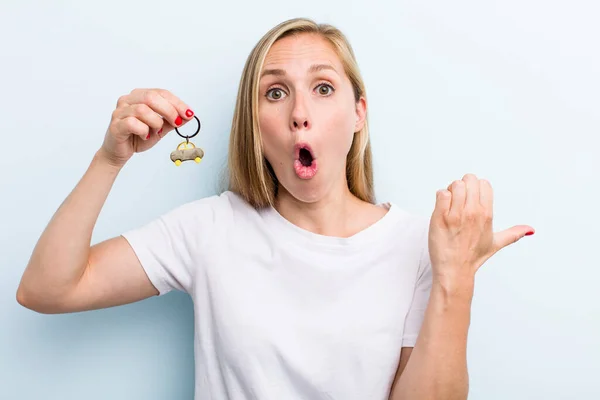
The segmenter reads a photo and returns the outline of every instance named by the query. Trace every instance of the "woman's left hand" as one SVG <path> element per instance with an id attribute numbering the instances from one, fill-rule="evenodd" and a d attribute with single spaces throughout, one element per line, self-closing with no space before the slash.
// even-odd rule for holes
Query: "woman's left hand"
<path id="1" fill-rule="evenodd" d="M 484 179 L 478 179 L 474 174 L 467 174 L 460 180 L 455 181 L 445 190 L 438 191 L 435 208 L 430 222 L 429 237 L 429 251 L 434 277 L 444 282 L 472 282 L 477 271 L 481 265 L 498 251 L 522 238 L 535 232 L 531 226 L 525 225 L 518 225 L 500 232 L 494 233 L 492 225 L 493 209 L 493 191 L 490 183 Z"/>

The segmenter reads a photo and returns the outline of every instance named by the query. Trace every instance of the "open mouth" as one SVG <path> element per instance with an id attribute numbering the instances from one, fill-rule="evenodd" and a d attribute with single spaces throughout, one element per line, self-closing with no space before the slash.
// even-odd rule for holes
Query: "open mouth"
<path id="1" fill-rule="evenodd" d="M 295 146 L 295 153 L 296 159 L 294 165 L 295 172 L 298 177 L 302 179 L 309 179 L 315 176 L 317 172 L 317 161 L 313 152 L 310 146 L 306 143 L 297 143 Z"/>
<path id="2" fill-rule="evenodd" d="M 313 158 L 312 154 L 311 153 L 307 148 L 301 148 L 299 152 L 299 160 L 303 166 L 308 167 L 312 164 Z"/>
<path id="3" fill-rule="evenodd" d="M 300 161 L 301 165 L 307 167 L 311 165 L 316 158 L 312 149 L 309 144 L 304 142 L 299 142 L 301 143 L 296 143 L 294 150 L 295 150 L 295 158 Z"/>

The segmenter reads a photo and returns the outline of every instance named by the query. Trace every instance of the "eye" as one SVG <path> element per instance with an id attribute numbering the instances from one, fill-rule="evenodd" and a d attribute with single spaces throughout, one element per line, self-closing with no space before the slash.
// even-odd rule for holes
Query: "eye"
<path id="1" fill-rule="evenodd" d="M 283 97 L 285 93 L 284 92 L 281 88 L 273 88 L 269 90 L 268 90 L 265 96 L 270 99 L 274 100 L 278 100 L 282 98 Z M 272 94 L 272 96 L 271 97 L 268 95 Z"/>
<path id="2" fill-rule="evenodd" d="M 322 83 L 321 84 L 317 86 L 319 94 L 326 96 L 331 95 L 335 90 L 330 84 Z"/>

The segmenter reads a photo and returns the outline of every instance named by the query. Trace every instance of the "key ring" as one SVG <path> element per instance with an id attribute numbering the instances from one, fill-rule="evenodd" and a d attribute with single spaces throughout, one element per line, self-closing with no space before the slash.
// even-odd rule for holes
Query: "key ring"
<path id="1" fill-rule="evenodd" d="M 196 162 L 196 163 L 200 163 L 204 156 L 204 151 L 200 148 L 195 146 L 194 143 L 190 142 L 189 139 L 197 135 L 201 129 L 201 125 L 199 120 L 195 115 L 194 117 L 198 123 L 198 126 L 195 132 L 191 135 L 183 135 L 175 126 L 175 130 L 179 136 L 187 140 L 180 143 L 177 147 L 170 155 L 170 159 L 176 166 L 180 166 L 184 161 L 188 161 L 192 160 Z"/>
<path id="2" fill-rule="evenodd" d="M 190 135 L 182 135 L 179 131 L 177 127 L 175 127 L 175 130 L 179 136 L 185 139 L 186 139 L 186 143 L 189 143 L 189 139 L 197 135 L 199 132 L 201 128 L 201 124 L 198 118 L 194 114 L 193 118 L 194 117 L 198 124 L 198 126 L 194 134 Z"/>

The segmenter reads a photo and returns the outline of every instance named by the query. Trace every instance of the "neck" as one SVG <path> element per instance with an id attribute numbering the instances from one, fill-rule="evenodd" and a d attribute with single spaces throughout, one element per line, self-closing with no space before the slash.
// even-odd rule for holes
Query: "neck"
<path id="1" fill-rule="evenodd" d="M 363 202 L 352 194 L 346 184 L 336 190 L 330 190 L 325 196 L 314 202 L 309 203 L 300 201 L 293 196 L 281 186 L 275 202 L 275 209 L 285 218 L 294 224 L 306 230 L 319 234 L 328 236 L 345 237 L 351 235 L 352 225 L 352 220 L 351 216 L 356 213 Z"/>

